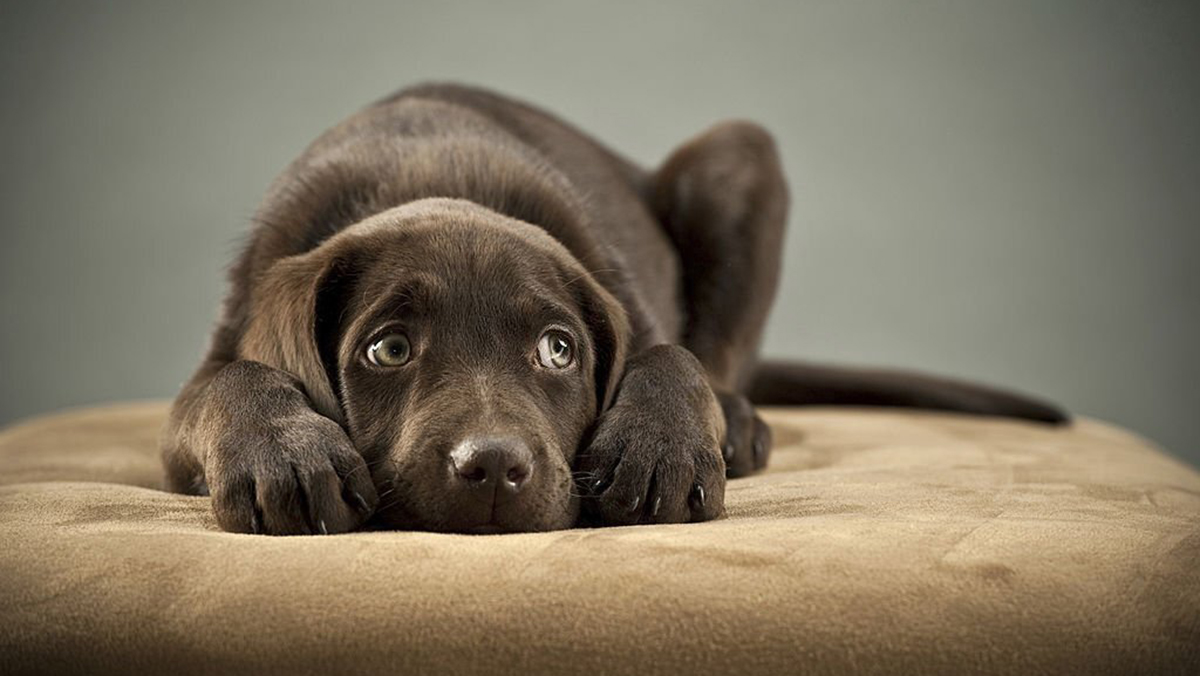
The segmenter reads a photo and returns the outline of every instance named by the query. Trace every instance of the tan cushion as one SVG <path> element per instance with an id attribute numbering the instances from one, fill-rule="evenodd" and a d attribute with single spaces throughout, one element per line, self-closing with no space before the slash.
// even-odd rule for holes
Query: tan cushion
<path id="1" fill-rule="evenodd" d="M 106 407 L 33 420 L 0 435 L 0 671 L 225 673 L 232 668 L 258 673 L 493 673 L 569 672 L 595 674 L 858 673 L 1200 673 L 1200 474 L 1124 431 L 1088 420 L 1066 429 L 938 414 L 827 409 L 766 411 L 778 442 L 769 472 L 728 485 L 728 517 L 712 523 L 493 536 L 376 532 L 327 537 L 274 537 L 225 534 L 217 529 L 207 499 L 159 492 L 155 440 L 166 406 L 154 403 Z"/>

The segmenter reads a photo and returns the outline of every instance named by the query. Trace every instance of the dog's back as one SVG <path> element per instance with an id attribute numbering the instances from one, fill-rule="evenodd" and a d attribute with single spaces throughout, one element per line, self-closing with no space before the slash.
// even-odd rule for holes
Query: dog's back
<path id="1" fill-rule="evenodd" d="M 276 259 L 309 250 L 343 228 L 394 206 L 425 197 L 462 198 L 543 228 L 570 249 L 601 282 L 627 306 L 637 334 L 648 344 L 677 341 L 681 330 L 680 267 L 677 251 L 646 202 L 648 174 L 560 119 L 521 103 L 483 90 L 456 85 L 424 85 L 403 90 L 368 107 L 323 134 L 274 182 L 255 217 L 258 227 L 245 262 L 259 272 Z"/>

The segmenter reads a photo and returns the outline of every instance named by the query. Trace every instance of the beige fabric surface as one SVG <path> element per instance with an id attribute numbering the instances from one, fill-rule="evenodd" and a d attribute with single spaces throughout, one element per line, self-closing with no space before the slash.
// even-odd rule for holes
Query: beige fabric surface
<path id="1" fill-rule="evenodd" d="M 0 669 L 6 673 L 487 673 L 651 674 L 656 673 L 947 673 L 1200 673 L 1200 474 L 1126 432 L 1091 420 L 1063 429 L 942 414 L 833 409 L 768 410 L 778 440 L 769 472 L 728 485 L 728 517 L 712 523 L 487 536 L 394 532 L 281 538 L 220 533 L 205 499 L 160 492 L 155 439 L 167 407 L 150 403 L 112 406 L 37 419 L 0 432 Z"/>

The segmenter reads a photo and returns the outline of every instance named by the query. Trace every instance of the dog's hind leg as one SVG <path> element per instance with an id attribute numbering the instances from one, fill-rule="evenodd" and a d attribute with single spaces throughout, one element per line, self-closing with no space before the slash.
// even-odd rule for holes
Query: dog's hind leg
<path id="1" fill-rule="evenodd" d="M 745 122 L 726 122 L 716 126 L 678 148 L 653 175 L 650 196 L 652 207 L 679 251 L 683 275 L 685 325 L 681 341 L 702 363 L 727 415 L 726 463 L 731 477 L 746 474 L 765 465 L 770 443 L 769 431 L 741 394 L 753 372 L 765 322 L 777 289 L 788 200 L 787 189 L 772 137 L 759 126 Z"/>
<path id="2" fill-rule="evenodd" d="M 683 273 L 685 324 L 682 342 L 705 366 L 717 390 L 740 391 L 750 374 L 778 280 L 788 197 L 786 186 L 771 136 L 759 126 L 744 122 L 721 123 L 677 149 L 653 176 L 652 206 L 679 251 Z"/>

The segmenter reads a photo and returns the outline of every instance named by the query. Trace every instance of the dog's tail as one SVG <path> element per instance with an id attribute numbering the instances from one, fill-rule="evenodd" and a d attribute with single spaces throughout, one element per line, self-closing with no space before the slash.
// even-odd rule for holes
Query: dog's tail
<path id="1" fill-rule="evenodd" d="M 1056 425 L 1069 423 L 1069 415 L 1058 406 L 1024 395 L 986 386 L 937 377 L 894 370 L 852 368 L 768 360 L 759 363 L 747 390 L 747 397 L 756 405 L 838 405 L 900 407 L 948 411 L 1026 419 Z"/>

